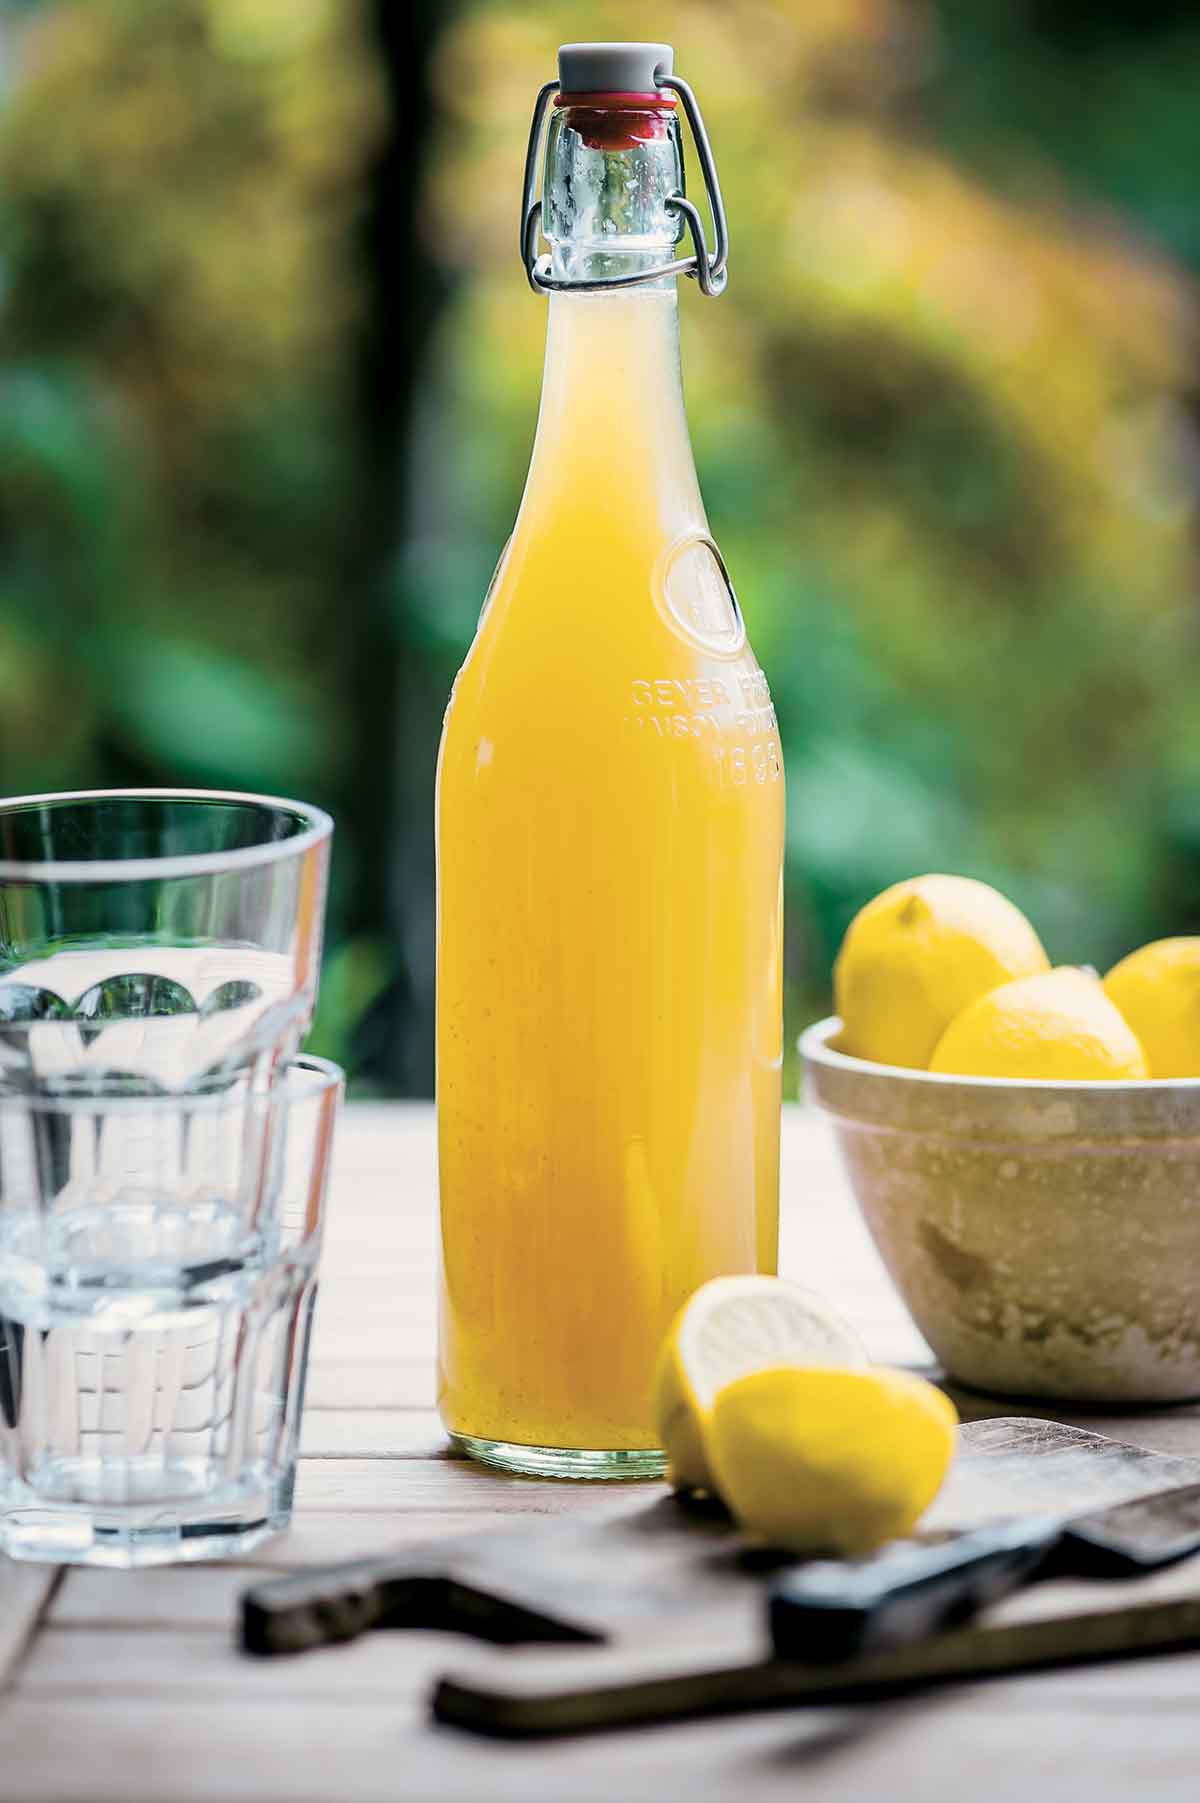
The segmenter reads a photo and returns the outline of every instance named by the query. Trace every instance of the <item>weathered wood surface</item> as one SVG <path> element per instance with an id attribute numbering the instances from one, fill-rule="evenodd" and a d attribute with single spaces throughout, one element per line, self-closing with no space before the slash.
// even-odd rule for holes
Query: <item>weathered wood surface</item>
<path id="1" fill-rule="evenodd" d="M 492 1744 L 429 1722 L 425 1702 L 434 1673 L 461 1659 L 463 1642 L 435 1634 L 383 1635 L 293 1661 L 249 1663 L 234 1650 L 234 1606 L 250 1567 L 178 1568 L 138 1574 L 0 1567 L 0 1798 L 10 1803 L 389 1803 L 398 1799 L 654 1803 L 792 1799 L 803 1785 L 827 1803 L 885 1795 L 897 1803 L 997 1803 L 1097 1803 L 1133 1795 L 1193 1801 L 1200 1767 L 1200 1653 L 980 1682 L 885 1703 L 789 1712 L 533 1745 Z M 255 1556 L 252 1566 L 282 1568 L 384 1552 L 407 1542 L 509 1522 L 521 1514 L 579 1512 L 612 1503 L 600 1488 L 503 1478 L 446 1457 L 432 1401 L 435 1192 L 433 1111 L 419 1106 L 360 1105 L 346 1112 L 338 1153 L 293 1533 Z M 790 1108 L 784 1132 L 784 1270 L 830 1291 L 857 1321 L 875 1357 L 918 1365 L 929 1357 L 887 1282 L 848 1197 L 823 1123 Z M 1140 1415 L 1075 1417 L 1082 1424 L 1165 1452 L 1200 1455 L 1200 1408 Z M 975 1400 L 968 1412 L 989 1415 L 1005 1408 Z"/>

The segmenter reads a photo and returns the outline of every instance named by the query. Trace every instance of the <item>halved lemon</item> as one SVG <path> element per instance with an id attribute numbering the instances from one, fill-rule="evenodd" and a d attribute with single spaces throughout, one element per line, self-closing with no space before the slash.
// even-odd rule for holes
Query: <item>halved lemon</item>
<path id="1" fill-rule="evenodd" d="M 678 1313 L 666 1337 L 659 1362 L 655 1388 L 657 1428 L 668 1457 L 668 1478 L 678 1489 L 717 1489 L 705 1442 L 716 1392 L 742 1376 L 775 1366 L 863 1368 L 869 1361 L 856 1331 L 818 1292 L 801 1284 L 770 1276 L 734 1275 L 713 1279 L 699 1288 Z"/>

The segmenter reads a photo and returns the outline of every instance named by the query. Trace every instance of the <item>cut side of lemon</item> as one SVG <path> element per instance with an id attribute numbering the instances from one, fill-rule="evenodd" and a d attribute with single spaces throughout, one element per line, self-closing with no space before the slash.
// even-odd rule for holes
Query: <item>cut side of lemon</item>
<path id="1" fill-rule="evenodd" d="M 659 1363 L 655 1389 L 658 1430 L 668 1458 L 668 1479 L 679 1489 L 717 1489 L 705 1443 L 716 1393 L 740 1377 L 775 1366 L 863 1368 L 869 1361 L 857 1332 L 817 1291 L 801 1284 L 770 1276 L 736 1275 L 713 1279 L 696 1291 L 677 1315 L 667 1335 Z"/>

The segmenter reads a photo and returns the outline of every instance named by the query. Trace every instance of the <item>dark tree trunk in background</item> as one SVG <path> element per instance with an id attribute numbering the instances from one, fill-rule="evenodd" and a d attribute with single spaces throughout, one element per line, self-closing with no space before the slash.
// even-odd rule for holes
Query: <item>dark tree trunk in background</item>
<path id="1" fill-rule="evenodd" d="M 407 454 L 418 373 L 440 297 L 440 283 L 416 227 L 431 126 L 429 67 L 434 41 L 454 10 L 443 0 L 374 0 L 375 31 L 390 98 L 390 132 L 374 171 L 365 239 L 373 302 L 361 371 L 365 474 L 362 519 L 368 628 L 355 649 L 355 793 L 349 801 L 346 839 L 358 848 L 346 924 L 349 931 L 386 928 L 397 957 L 397 977 L 362 1025 L 356 1047 L 356 1072 L 395 1094 L 431 1095 L 433 1079 L 433 814 L 430 710 L 443 707 L 405 641 L 402 594 L 395 579 L 401 547 Z"/>

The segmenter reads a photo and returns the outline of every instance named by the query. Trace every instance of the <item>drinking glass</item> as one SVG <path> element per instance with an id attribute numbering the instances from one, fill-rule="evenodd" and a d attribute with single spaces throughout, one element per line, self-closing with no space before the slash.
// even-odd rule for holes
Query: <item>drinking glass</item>
<path id="1" fill-rule="evenodd" d="M 289 1521 L 332 1136 L 343 1076 L 333 1064 L 301 1054 L 284 1066 L 273 1085 L 246 1096 L 228 1079 L 176 1095 L 0 1095 L 0 1547 L 14 1557 L 127 1567 L 243 1553 Z"/>
<path id="2" fill-rule="evenodd" d="M 206 791 L 140 790 L 41 795 L 0 802 L 0 1541 L 12 1555 L 128 1565 L 238 1551 L 287 1520 L 328 1153 L 341 1073 L 296 1054 L 315 1005 L 332 823 L 320 810 L 279 798 Z"/>
<path id="3" fill-rule="evenodd" d="M 0 802 L 0 1092 L 81 1090 L 124 1094 L 178 1092 L 222 1074 L 239 1076 L 248 1086 L 269 1083 L 274 1066 L 295 1052 L 315 1006 L 332 822 L 322 811 L 293 801 L 235 793 L 143 789 L 32 796 Z"/>

